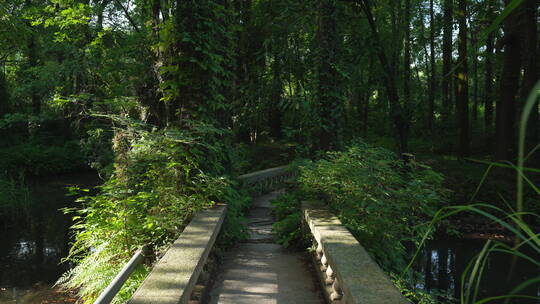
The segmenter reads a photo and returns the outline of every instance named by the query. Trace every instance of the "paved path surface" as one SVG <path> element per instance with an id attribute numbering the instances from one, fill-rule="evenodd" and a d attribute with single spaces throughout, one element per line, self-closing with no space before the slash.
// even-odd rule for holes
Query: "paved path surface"
<path id="1" fill-rule="evenodd" d="M 224 258 L 223 270 L 217 280 L 211 293 L 210 304 L 235 304 L 253 303 L 258 304 L 320 304 L 325 303 L 319 294 L 307 265 L 300 253 L 290 252 L 274 242 L 271 233 L 272 217 L 270 213 L 270 201 L 278 195 L 277 191 L 260 197 L 254 201 L 254 205 L 248 216 L 251 237 L 246 241 L 227 253 Z"/>

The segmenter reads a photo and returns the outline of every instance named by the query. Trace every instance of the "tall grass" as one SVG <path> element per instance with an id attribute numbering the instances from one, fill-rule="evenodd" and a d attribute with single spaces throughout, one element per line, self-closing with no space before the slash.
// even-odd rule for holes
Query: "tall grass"
<path id="1" fill-rule="evenodd" d="M 480 299 L 479 292 L 481 283 L 484 278 L 483 274 L 491 254 L 496 252 L 511 255 L 514 261 L 508 269 L 511 276 L 516 259 L 523 259 L 540 268 L 540 233 L 535 232 L 528 222 L 536 220 L 540 221 L 540 215 L 526 211 L 524 204 L 524 188 L 525 184 L 529 185 L 537 195 L 540 195 L 540 189 L 527 177 L 526 172 L 540 172 L 536 168 L 525 168 L 525 162 L 529 156 L 538 150 L 540 143 L 526 154 L 525 140 L 527 124 L 531 113 L 537 105 L 536 101 L 540 94 L 540 80 L 529 95 L 521 116 L 519 127 L 518 152 L 516 165 L 510 162 L 496 162 L 488 163 L 488 167 L 471 199 L 471 203 L 491 171 L 493 167 L 513 168 L 516 173 L 516 189 L 515 208 L 508 204 L 508 211 L 489 204 L 474 204 L 446 207 L 438 211 L 429 225 L 429 229 L 422 238 L 421 247 L 429 237 L 436 224 L 445 219 L 460 213 L 474 213 L 490 220 L 498 224 L 513 234 L 515 242 L 511 245 L 496 241 L 488 240 L 475 258 L 471 260 L 461 276 L 462 281 L 459 302 L 463 304 L 473 303 L 477 304 L 488 303 L 510 303 L 516 299 L 526 299 L 538 302 L 540 297 L 523 294 L 523 290 L 531 285 L 540 284 L 540 275 L 528 279 L 516 286 L 506 295 L 492 296 Z M 409 271 L 420 251 L 420 247 L 402 274 L 402 278 Z M 528 221 L 524 221 L 524 216 L 528 217 Z"/>

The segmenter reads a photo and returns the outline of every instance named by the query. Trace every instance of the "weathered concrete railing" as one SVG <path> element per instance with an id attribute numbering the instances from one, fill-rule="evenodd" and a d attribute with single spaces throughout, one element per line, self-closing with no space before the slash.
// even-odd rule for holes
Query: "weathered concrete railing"
<path id="1" fill-rule="evenodd" d="M 203 267 L 218 235 L 226 212 L 226 207 L 222 205 L 199 212 L 153 268 L 151 272 L 129 301 L 130 304 L 169 304 L 188 303 Z M 294 175 L 283 166 L 259 171 L 239 176 L 244 186 L 257 191 L 265 191 L 280 184 Z"/>
<path id="2" fill-rule="evenodd" d="M 295 175 L 295 171 L 289 170 L 287 166 L 278 167 L 257 171 L 252 173 L 241 175 L 238 178 L 242 181 L 243 185 L 249 188 L 253 193 L 260 194 L 266 192 L 270 190 L 275 190 L 274 188 L 279 186 L 289 179 Z"/>
<path id="3" fill-rule="evenodd" d="M 169 304 L 188 303 L 188 302 L 211 249 L 219 232 L 225 216 L 226 206 L 221 205 L 213 208 L 204 210 L 198 213 L 184 230 L 176 241 L 172 244 L 163 257 L 159 260 L 143 283 L 135 293 L 129 303 L 134 304 Z"/>
<path id="4" fill-rule="evenodd" d="M 332 303 L 391 304 L 408 303 L 398 290 L 355 238 L 330 211 L 323 203 L 302 202 L 302 211 L 305 224 L 313 236 L 316 249 L 315 256 L 321 270 L 320 276 L 328 301 Z"/>

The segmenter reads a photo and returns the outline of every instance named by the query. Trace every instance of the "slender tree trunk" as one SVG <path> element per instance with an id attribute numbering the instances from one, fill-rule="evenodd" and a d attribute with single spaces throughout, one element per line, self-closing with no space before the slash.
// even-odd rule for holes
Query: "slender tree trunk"
<path id="1" fill-rule="evenodd" d="M 369 110 L 370 96 L 371 98 L 372 89 L 371 89 L 373 85 L 372 83 L 373 79 L 373 69 L 374 65 L 372 60 L 369 65 L 368 75 L 366 84 L 363 89 L 364 93 L 362 96 L 363 101 L 362 122 L 362 133 L 365 139 L 365 137 L 367 137 L 368 126 Z"/>
<path id="2" fill-rule="evenodd" d="M 103 29 L 103 25 L 104 11 L 107 6 L 111 1 L 112 0 L 104 0 L 102 1 L 97 3 L 96 6 L 97 11 L 96 14 L 97 19 L 96 24 L 97 31 L 101 31 Z"/>
<path id="3" fill-rule="evenodd" d="M 335 15 L 336 11 L 335 0 L 320 0 L 319 7 L 319 28 L 318 32 L 319 44 L 319 53 L 318 86 L 317 90 L 319 102 L 319 118 L 322 122 L 321 128 L 319 134 L 320 138 L 319 148 L 323 150 L 328 150 L 339 147 L 341 142 L 340 138 L 341 134 L 341 122 L 343 115 L 343 104 L 337 96 L 338 74 L 335 66 L 337 59 L 337 48 L 338 41 L 336 29 L 336 22 Z"/>
<path id="4" fill-rule="evenodd" d="M 473 85 L 473 101 L 472 116 L 472 120 L 476 122 L 478 119 L 478 103 L 479 105 L 478 98 L 478 56 L 476 52 L 478 50 L 474 49 L 473 52 L 474 57 L 473 60 L 473 81 L 472 79 Z M 477 35 L 475 31 L 473 34 L 472 45 L 476 47 Z"/>
<path id="5" fill-rule="evenodd" d="M 376 48 L 376 53 L 380 63 L 384 72 L 386 93 L 389 101 L 390 109 L 390 116 L 395 127 L 396 128 L 399 147 L 399 152 L 404 153 L 408 151 L 408 139 L 410 123 L 409 118 L 405 112 L 399 101 L 399 96 L 396 83 L 394 76 L 395 74 L 393 66 L 389 65 L 375 22 L 371 9 L 371 6 L 369 0 L 362 0 L 362 8 L 367 18 L 367 20 L 371 29 Z"/>
<path id="6" fill-rule="evenodd" d="M 434 116 L 435 98 L 435 94 L 437 83 L 435 64 L 435 28 L 434 5 L 434 0 L 430 0 L 429 6 L 430 22 L 430 72 L 429 87 L 429 98 L 428 121 L 428 128 L 431 133 L 434 127 Z"/>
<path id="7" fill-rule="evenodd" d="M 539 80 L 538 65 L 538 51 L 537 16 L 538 4 L 537 0 L 526 0 L 523 4 L 523 30 L 521 31 L 521 43 L 523 47 L 523 66 L 524 72 L 520 98 L 523 103 L 525 103 L 535 84 Z M 527 129 L 527 145 L 529 149 L 533 149 L 538 144 L 539 138 L 539 125 L 538 100 L 531 114 Z M 537 156 L 534 160 L 538 160 Z"/>
<path id="8" fill-rule="evenodd" d="M 404 22 L 405 32 L 404 43 L 405 47 L 404 51 L 403 72 L 403 93 L 404 103 L 403 107 L 407 110 L 409 107 L 411 95 L 410 91 L 411 69 L 411 46 L 410 27 L 411 13 L 410 4 L 410 0 L 405 0 L 405 11 Z"/>
<path id="9" fill-rule="evenodd" d="M 390 54 L 388 54 L 391 67 L 397 67 L 392 69 L 393 75 L 391 76 L 395 79 L 398 79 L 398 61 L 400 53 L 400 47 L 401 45 L 398 33 L 401 31 L 398 28 L 398 14 L 401 9 L 402 1 L 395 1 L 396 5 L 391 7 L 390 11 L 391 17 L 391 31 L 393 39 L 391 40 L 390 45 L 391 49 L 390 50 Z M 396 6 L 398 7 L 396 10 Z"/>
<path id="10" fill-rule="evenodd" d="M 459 59 L 457 73 L 457 89 L 456 104 L 459 127 L 459 147 L 458 151 L 460 156 L 467 156 L 469 153 L 469 122 L 468 99 L 468 79 L 467 56 L 467 0 L 458 0 L 458 8 L 457 15 L 459 27 L 458 42 L 459 43 L 458 47 Z"/>
<path id="11" fill-rule="evenodd" d="M 496 107 L 496 127 L 495 160 L 510 160 L 511 156 L 511 151 L 515 142 L 514 126 L 515 120 L 515 108 L 516 106 L 515 99 L 518 92 L 521 63 L 521 50 L 519 38 L 519 29 L 520 19 L 519 8 L 513 10 L 507 17 L 504 22 L 504 27 L 505 33 L 503 38 L 497 43 L 499 48 L 504 46 L 503 65 L 500 79 L 499 96 Z M 507 6 L 511 0 L 505 0 Z"/>
<path id="12" fill-rule="evenodd" d="M 37 67 L 38 63 L 38 59 L 36 42 L 35 35 L 32 33 L 29 38 L 28 49 L 28 60 L 29 66 L 33 68 Z M 32 109 L 34 115 L 39 115 L 41 112 L 41 97 L 39 93 L 35 88 L 32 88 L 31 99 Z M 35 78 L 33 81 L 37 81 Z"/>
<path id="13" fill-rule="evenodd" d="M 366 136 L 367 138 L 368 127 L 369 109 L 370 95 L 371 91 L 370 90 L 366 90 L 365 96 L 363 98 L 363 110 L 362 115 L 363 113 L 362 120 L 362 129 L 363 127 L 362 133 L 365 139 Z"/>
<path id="14" fill-rule="evenodd" d="M 451 110 L 451 97 L 453 75 L 451 75 L 452 63 L 452 35 L 453 13 L 453 0 L 444 0 L 444 13 L 443 22 L 444 26 L 443 31 L 443 69 L 441 82 L 442 96 L 442 101 L 443 107 L 442 112 L 443 124 L 447 126 Z"/>
<path id="15" fill-rule="evenodd" d="M 4 114 L 8 113 L 10 104 L 10 98 L 8 88 L 8 83 L 3 69 L 0 69 L 0 119 Z"/>
<path id="16" fill-rule="evenodd" d="M 484 105 L 485 109 L 484 116 L 485 133 L 489 143 L 491 142 L 490 137 L 493 120 L 493 58 L 494 38 L 494 34 L 493 32 L 488 35 L 486 42 L 485 59 L 485 64 Z M 494 6 L 493 4 L 494 0 L 488 0 L 488 12 L 487 19 L 491 20 L 493 13 Z"/>
<path id="17" fill-rule="evenodd" d="M 274 61 L 272 67 L 273 75 L 271 96 L 270 105 L 268 113 L 268 117 L 270 130 L 270 135 L 275 139 L 280 139 L 282 134 L 282 122 L 281 118 L 282 114 L 280 110 L 279 105 L 281 103 L 281 99 L 283 88 L 283 83 L 281 79 L 282 70 L 281 69 L 281 60 L 278 56 L 274 56 Z"/>

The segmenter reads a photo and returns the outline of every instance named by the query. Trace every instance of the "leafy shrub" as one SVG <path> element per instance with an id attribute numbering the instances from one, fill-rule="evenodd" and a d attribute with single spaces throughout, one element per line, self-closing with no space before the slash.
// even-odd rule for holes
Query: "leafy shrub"
<path id="1" fill-rule="evenodd" d="M 327 202 L 333 211 L 360 242 L 386 270 L 401 270 L 406 266 L 406 252 L 402 242 L 411 241 L 419 244 L 422 233 L 428 228 L 425 224 L 445 199 L 446 190 L 441 187 L 443 177 L 426 166 L 412 161 L 407 164 L 387 149 L 373 147 L 359 141 L 343 152 L 329 152 L 319 161 L 308 161 L 300 167 L 300 175 L 298 179 L 299 189 L 302 197 L 316 197 Z M 291 230 L 282 228 L 289 226 L 292 218 L 285 217 L 276 227 L 279 237 L 285 241 Z M 290 210 L 292 214 L 298 211 Z"/>
<path id="2" fill-rule="evenodd" d="M 111 145 L 111 132 L 107 132 L 105 129 L 97 127 L 97 128 L 88 130 L 86 137 L 81 139 L 80 142 L 81 150 L 90 167 L 97 170 L 102 176 L 110 176 L 112 173 L 112 165 L 114 160 L 114 156 Z"/>
<path id="3" fill-rule="evenodd" d="M 297 193 L 293 192 L 294 193 L 286 193 L 281 195 L 276 199 L 272 201 L 273 208 L 272 212 L 276 220 L 273 225 L 273 231 L 276 236 L 276 241 L 280 244 L 285 247 L 295 244 L 300 244 L 296 241 L 301 237 L 301 212 L 300 214 L 301 202 L 297 195 Z"/>
<path id="4" fill-rule="evenodd" d="M 223 229 L 226 239 L 241 237 L 244 230 L 238 223 L 242 208 L 248 203 L 248 198 L 234 188 L 234 182 L 223 176 L 227 152 L 220 138 L 224 132 L 207 125 L 191 125 L 183 129 L 171 128 L 163 130 L 149 130 L 145 125 L 130 123 L 124 128 L 117 130 L 113 140 L 113 147 L 115 154 L 114 175 L 100 187 L 99 195 L 83 198 L 84 206 L 81 210 L 69 210 L 76 212 L 75 236 L 76 240 L 67 260 L 75 262 L 77 266 L 59 280 L 60 285 L 69 289 L 77 289 L 85 302 L 92 302 L 106 286 L 115 274 L 127 261 L 136 249 L 148 244 L 157 252 L 164 248 L 174 240 L 197 211 L 210 207 L 219 202 L 226 202 L 229 206 L 228 216 L 231 221 Z M 107 279 L 95 280 L 99 276 Z"/>

